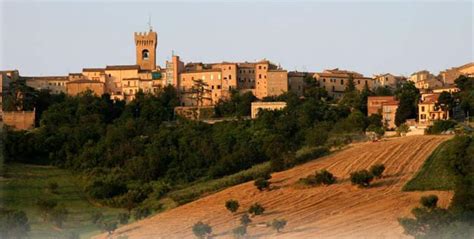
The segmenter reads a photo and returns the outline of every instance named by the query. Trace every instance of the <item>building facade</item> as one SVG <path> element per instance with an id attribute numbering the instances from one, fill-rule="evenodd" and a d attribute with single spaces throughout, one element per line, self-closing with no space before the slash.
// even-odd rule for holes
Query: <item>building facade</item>
<path id="1" fill-rule="evenodd" d="M 330 70 L 325 70 L 320 73 L 315 73 L 313 76 L 320 86 L 325 88 L 330 96 L 336 98 L 340 98 L 343 96 L 350 79 L 352 79 L 357 90 L 362 91 L 366 86 L 370 89 L 373 89 L 375 85 L 374 78 L 365 77 L 361 74 L 353 71 L 340 70 L 337 68 Z"/>
<path id="2" fill-rule="evenodd" d="M 252 119 L 257 118 L 258 114 L 261 110 L 268 110 L 272 111 L 275 110 L 283 110 L 286 106 L 287 105 L 286 102 L 252 102 L 251 105 L 251 117 Z"/>
<path id="3" fill-rule="evenodd" d="M 440 73 L 440 77 L 442 80 L 444 84 L 454 84 L 456 79 L 460 76 L 463 75 L 469 77 L 474 77 L 474 62 L 471 62 L 464 65 L 458 67 L 454 67 L 441 72 Z"/>
<path id="4" fill-rule="evenodd" d="M 385 127 L 389 129 L 393 129 L 396 127 L 395 122 L 395 115 L 398 108 L 399 103 L 394 96 L 369 96 L 367 104 L 368 110 L 368 116 L 375 114 L 379 114 L 382 116 L 382 120 Z"/>
<path id="5" fill-rule="evenodd" d="M 430 94 L 423 94 L 421 98 L 421 102 L 418 105 L 418 120 L 419 124 L 426 125 L 430 125 L 434 122 L 432 121 L 441 120 L 446 120 L 450 118 L 449 113 L 448 111 L 444 111 L 439 107 L 436 106 L 438 100 L 439 94 L 432 93 Z"/>

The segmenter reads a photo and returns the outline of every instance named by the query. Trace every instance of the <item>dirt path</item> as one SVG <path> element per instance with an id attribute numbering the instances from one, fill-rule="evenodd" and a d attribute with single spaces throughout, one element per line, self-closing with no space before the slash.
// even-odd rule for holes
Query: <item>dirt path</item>
<path id="1" fill-rule="evenodd" d="M 400 192 L 403 185 L 415 174 L 432 151 L 442 142 L 449 138 L 440 136 L 411 136 L 374 143 L 362 143 L 322 159 L 313 161 L 286 171 L 273 174 L 271 181 L 274 189 L 270 191 L 260 192 L 253 186 L 253 182 L 238 185 L 147 219 L 120 228 L 113 235 L 114 239 L 120 235 L 126 235 L 130 238 L 194 238 L 191 226 L 199 220 L 211 225 L 216 238 L 232 238 L 232 229 L 239 225 L 239 218 L 252 203 L 258 202 L 266 208 L 264 215 L 252 218 L 253 222 L 248 231 L 252 237 L 265 238 L 408 238 L 398 223 L 397 218 L 410 215 L 411 209 L 418 205 L 419 196 L 433 193 L 439 196 L 439 205 L 447 206 L 453 193 L 440 191 L 430 192 Z M 384 163 L 386 167 L 385 178 L 376 181 L 370 189 L 360 189 L 350 184 L 349 175 L 352 171 L 369 168 L 373 163 Z M 325 167 L 339 179 L 336 185 L 308 188 L 301 188 L 294 184 L 299 179 Z M 289 221 L 283 232 L 276 234 L 272 229 L 257 225 L 276 218 L 283 218 Z M 225 209 L 224 204 L 227 199 L 237 199 L 241 205 L 237 214 L 233 215 Z"/>

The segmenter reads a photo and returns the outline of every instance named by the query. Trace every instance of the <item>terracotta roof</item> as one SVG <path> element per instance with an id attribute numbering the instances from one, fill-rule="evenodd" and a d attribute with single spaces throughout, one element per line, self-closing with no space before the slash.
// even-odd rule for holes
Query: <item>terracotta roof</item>
<path id="1" fill-rule="evenodd" d="M 111 66 L 106 66 L 105 70 L 136 70 L 134 69 L 139 70 L 140 68 L 140 66 L 138 65 L 113 65 Z"/>
<path id="2" fill-rule="evenodd" d="M 135 78 L 137 77 L 133 78 L 123 78 L 123 80 L 140 80 L 140 78 Z"/>
<path id="3" fill-rule="evenodd" d="M 395 101 L 395 97 L 393 96 L 368 96 L 368 100 L 388 100 Z"/>
<path id="4" fill-rule="evenodd" d="M 82 76 L 82 73 L 69 73 L 70 76 Z"/>
<path id="5" fill-rule="evenodd" d="M 432 94 L 427 96 L 423 99 L 425 100 L 420 103 L 424 104 L 429 104 L 436 103 L 438 100 L 440 94 Z"/>

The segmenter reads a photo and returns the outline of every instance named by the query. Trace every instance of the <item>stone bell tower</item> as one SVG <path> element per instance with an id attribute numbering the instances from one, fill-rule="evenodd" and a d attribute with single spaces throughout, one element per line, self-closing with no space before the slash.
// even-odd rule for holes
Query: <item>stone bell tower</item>
<path id="1" fill-rule="evenodd" d="M 136 54 L 136 64 L 139 65 L 141 70 L 156 70 L 156 57 L 157 37 L 157 33 L 153 31 L 151 26 L 149 32 L 135 32 L 134 38 L 135 36 Z"/>

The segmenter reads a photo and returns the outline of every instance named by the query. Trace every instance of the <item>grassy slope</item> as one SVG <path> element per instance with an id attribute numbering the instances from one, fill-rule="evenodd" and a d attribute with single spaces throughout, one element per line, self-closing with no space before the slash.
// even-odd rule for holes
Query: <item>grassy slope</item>
<path id="1" fill-rule="evenodd" d="M 70 172 L 56 168 L 47 166 L 38 166 L 18 164 L 3 165 L 6 178 L 0 179 L 0 206 L 9 209 L 19 209 L 26 212 L 31 224 L 30 238 L 64 238 L 69 232 L 73 231 L 79 233 L 82 238 L 90 238 L 90 236 L 99 232 L 98 228 L 92 224 L 90 218 L 92 213 L 96 211 L 100 211 L 105 215 L 106 219 L 116 218 L 116 214 L 122 210 L 95 206 L 88 202 L 84 194 L 75 183 L 76 179 L 72 176 Z M 58 204 L 65 206 L 69 213 L 67 221 L 65 222 L 64 229 L 59 229 L 48 222 L 44 222 L 40 216 L 35 203 L 39 197 L 56 199 Z M 57 194 L 53 194 L 46 189 L 50 182 L 56 182 L 59 186 Z"/>
<path id="2" fill-rule="evenodd" d="M 454 190 L 455 177 L 454 173 L 450 171 L 446 162 L 446 149 L 451 143 L 452 145 L 452 140 L 441 143 L 436 149 L 429 157 L 425 162 L 420 170 L 403 188 L 404 191 L 411 191 L 444 190 Z"/>

